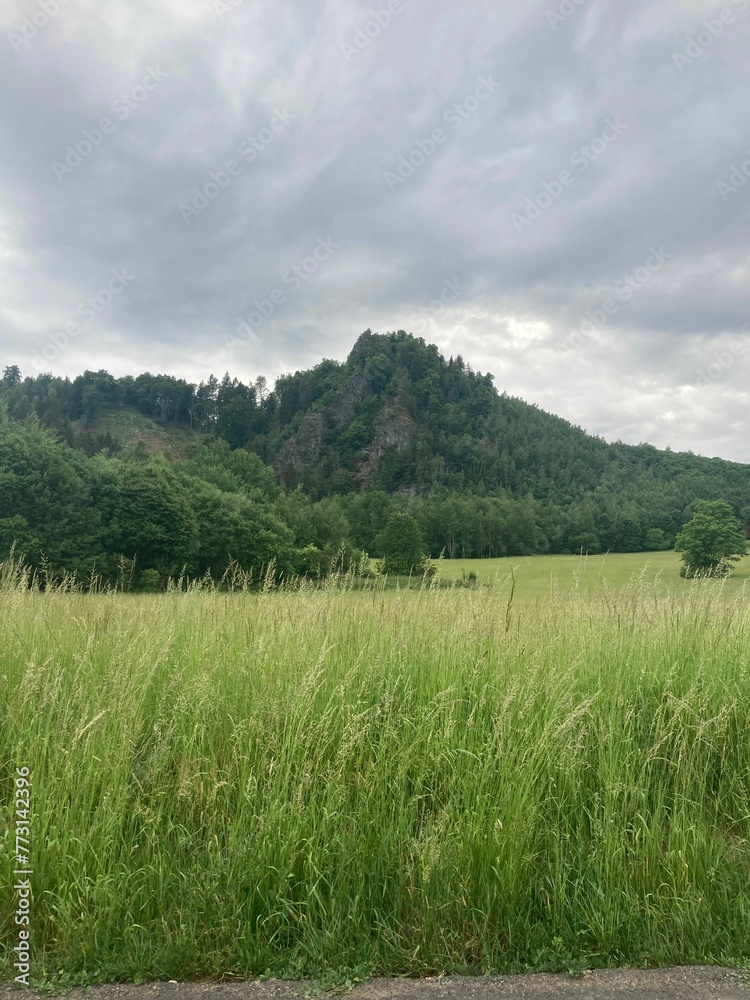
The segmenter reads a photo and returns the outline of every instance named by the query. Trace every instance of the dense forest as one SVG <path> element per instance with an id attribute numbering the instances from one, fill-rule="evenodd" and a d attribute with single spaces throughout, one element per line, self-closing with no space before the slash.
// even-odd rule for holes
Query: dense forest
<path id="1" fill-rule="evenodd" d="M 275 574 L 325 575 L 334 559 L 347 566 L 365 553 L 378 557 L 379 541 L 390 514 L 405 512 L 416 520 L 430 556 L 463 557 L 668 549 L 700 499 L 726 499 L 747 530 L 750 525 L 750 466 L 638 445 L 608 444 L 561 419 L 495 389 L 492 375 L 475 372 L 460 356 L 445 360 L 435 347 L 402 331 L 382 336 L 365 331 L 344 363 L 326 360 L 311 370 L 281 376 L 271 389 L 261 376 L 248 386 L 228 375 L 196 384 L 162 375 L 115 378 L 105 371 L 88 371 L 72 380 L 44 374 L 26 378 L 15 363 L 6 365 L 0 386 L 0 560 L 14 546 L 34 567 L 156 587 L 177 573 L 222 575 L 231 563 L 259 576 L 272 560 Z"/>

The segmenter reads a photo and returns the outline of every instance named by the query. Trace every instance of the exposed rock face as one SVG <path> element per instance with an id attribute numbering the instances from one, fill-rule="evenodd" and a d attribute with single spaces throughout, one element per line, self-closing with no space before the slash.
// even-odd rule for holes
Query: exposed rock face
<path id="1" fill-rule="evenodd" d="M 308 414 L 303 420 L 297 432 L 283 444 L 273 463 L 276 472 L 283 479 L 290 474 L 295 474 L 301 469 L 316 464 L 322 457 L 325 433 L 327 429 L 341 429 L 353 419 L 357 406 L 372 392 L 365 377 L 360 372 L 354 372 L 345 388 L 333 402 L 323 410 Z"/>
<path id="2" fill-rule="evenodd" d="M 316 464 L 324 458 L 327 436 L 346 427 L 352 420 L 360 403 L 373 393 L 365 375 L 355 370 L 349 379 L 343 391 L 324 409 L 306 415 L 296 433 L 284 443 L 272 464 L 283 481 L 295 481 L 299 472 Z M 369 447 L 365 449 L 359 467 L 359 478 L 364 486 L 368 486 L 377 475 L 384 455 L 391 449 L 401 452 L 410 446 L 417 432 L 417 426 L 401 399 L 397 396 L 384 405 L 376 419 L 373 439 Z"/>
<path id="3" fill-rule="evenodd" d="M 393 447 L 398 453 L 409 447 L 417 432 L 417 425 L 403 406 L 397 400 L 393 400 L 381 411 L 377 418 L 375 435 L 371 444 L 365 453 L 366 457 L 361 467 L 360 474 L 364 485 L 369 484 L 378 471 L 384 454 Z"/>
<path id="4" fill-rule="evenodd" d="M 300 469 L 316 463 L 321 457 L 325 424 L 322 412 L 315 412 L 307 415 L 303 420 L 296 434 L 285 442 L 273 462 L 273 466 L 278 475 L 285 481 L 290 472 L 295 473 Z"/>
<path id="5" fill-rule="evenodd" d="M 354 372 L 344 390 L 336 400 L 328 406 L 324 413 L 332 422 L 335 429 L 340 429 L 350 422 L 354 416 L 357 406 L 366 398 L 371 395 L 371 389 L 364 375 L 359 372 Z"/>

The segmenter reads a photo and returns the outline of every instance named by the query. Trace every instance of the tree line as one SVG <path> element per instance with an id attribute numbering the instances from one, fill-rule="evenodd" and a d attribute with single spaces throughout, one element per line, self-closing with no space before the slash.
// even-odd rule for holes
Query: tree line
<path id="1" fill-rule="evenodd" d="M 444 360 L 435 347 L 402 332 L 380 336 L 366 330 L 345 362 L 325 361 L 311 370 L 281 376 L 271 389 L 262 377 L 247 385 L 227 375 L 195 384 L 163 375 L 116 378 L 105 371 L 86 372 L 71 381 L 48 374 L 25 378 L 16 365 L 6 366 L 0 385 L 0 559 L 14 542 L 32 564 L 115 580 L 123 576 L 146 585 L 183 571 L 220 576 L 233 564 L 259 575 L 272 563 L 276 574 L 324 575 L 332 564 L 350 566 L 364 554 L 384 556 L 384 529 L 395 515 L 410 517 L 429 556 L 478 558 L 546 553 L 629 551 L 670 548 L 701 500 L 726 500 L 746 531 L 750 520 L 749 467 L 640 445 L 609 444 L 534 406 L 496 391 L 491 376 L 474 372 L 460 357 Z M 117 421 L 131 413 L 148 425 L 179 428 L 185 442 L 178 459 L 123 444 Z"/>

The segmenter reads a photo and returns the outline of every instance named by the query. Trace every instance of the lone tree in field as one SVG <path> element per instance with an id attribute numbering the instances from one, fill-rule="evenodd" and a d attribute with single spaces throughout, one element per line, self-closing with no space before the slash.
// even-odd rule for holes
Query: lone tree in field
<path id="1" fill-rule="evenodd" d="M 725 576 L 731 572 L 733 562 L 737 561 L 747 553 L 747 542 L 739 521 L 734 515 L 730 506 L 725 501 L 699 501 L 693 517 L 676 537 L 675 550 L 682 553 L 681 576 L 690 577 L 706 575 Z"/>
<path id="2" fill-rule="evenodd" d="M 377 567 L 380 574 L 400 575 L 421 574 L 426 571 L 428 564 L 426 552 L 419 525 L 411 515 L 399 512 L 390 514 L 385 526 L 376 539 L 376 545 L 383 557 Z"/>

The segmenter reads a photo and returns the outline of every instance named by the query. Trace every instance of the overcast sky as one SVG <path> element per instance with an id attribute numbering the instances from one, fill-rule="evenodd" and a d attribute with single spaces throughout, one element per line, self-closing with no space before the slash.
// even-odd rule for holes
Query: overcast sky
<path id="1" fill-rule="evenodd" d="M 0 364 L 18 363 L 25 375 L 105 368 L 117 375 L 162 371 L 196 381 L 226 371 L 245 380 L 311 367 L 324 356 L 344 360 L 360 332 L 407 329 L 496 377 L 495 385 L 606 437 L 749 461 L 750 285 L 750 0 L 556 0 L 366 0 L 0 0 L 0 339 Z"/>

